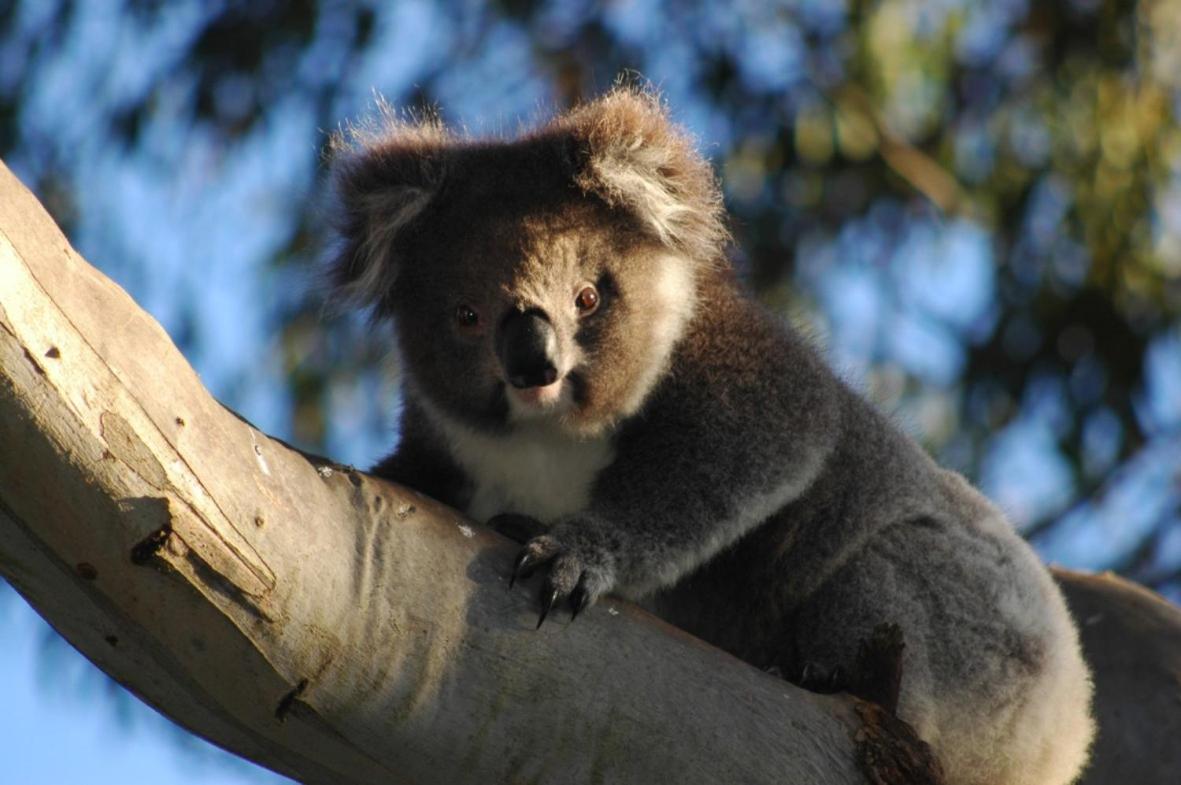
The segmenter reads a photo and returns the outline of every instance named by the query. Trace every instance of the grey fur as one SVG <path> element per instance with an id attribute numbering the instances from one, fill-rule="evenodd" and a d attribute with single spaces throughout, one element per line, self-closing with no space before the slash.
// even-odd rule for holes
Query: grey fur
<path id="1" fill-rule="evenodd" d="M 1090 680 L 1066 606 L 1048 574 L 998 511 L 956 474 L 944 470 L 836 378 L 806 341 L 739 292 L 724 259 L 720 195 L 709 168 L 651 95 L 620 89 L 517 140 L 476 140 L 452 137 L 436 125 L 391 124 L 336 148 L 342 236 L 337 278 L 395 322 L 408 381 L 401 444 L 375 471 L 485 517 L 498 513 L 532 515 L 550 527 L 523 549 L 524 564 L 544 569 L 543 596 L 583 607 L 608 590 L 640 599 L 670 621 L 762 668 L 793 676 L 809 664 L 852 669 L 860 644 L 884 621 L 900 625 L 905 643 L 898 711 L 936 751 L 952 785 L 1066 785 L 1084 766 L 1093 733 Z M 533 406 L 505 383 L 494 346 L 502 320 L 527 312 L 544 313 L 553 331 L 561 380 L 551 406 Z M 574 295 L 588 282 L 599 286 L 603 303 L 588 317 L 574 310 Z M 481 315 L 478 327 L 460 328 L 452 317 L 461 303 Z"/>

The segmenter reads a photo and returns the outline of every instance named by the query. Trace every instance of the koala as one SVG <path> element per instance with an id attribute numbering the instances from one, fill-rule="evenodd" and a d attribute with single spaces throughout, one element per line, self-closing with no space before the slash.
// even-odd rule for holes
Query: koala
<path id="1" fill-rule="evenodd" d="M 819 672 L 835 686 L 857 667 L 858 650 L 885 624 L 900 629 L 904 642 L 895 711 L 932 747 L 952 785 L 1066 785 L 1079 776 L 1092 739 L 1091 683 L 1071 618 L 1051 576 L 999 511 L 957 474 L 944 469 L 833 373 L 807 339 L 745 295 L 726 258 L 729 239 L 719 185 L 688 135 L 670 121 L 661 99 L 642 89 L 618 88 L 514 138 L 474 138 L 452 132 L 434 118 L 399 120 L 387 109 L 378 120 L 337 135 L 331 151 L 340 236 L 330 269 L 335 284 L 393 326 L 404 377 L 400 444 L 372 470 L 486 520 L 535 522 L 511 571 L 514 578 L 541 573 L 540 620 L 555 607 L 581 612 L 608 591 L 641 602 L 668 621 L 761 668 L 807 683 Z"/>

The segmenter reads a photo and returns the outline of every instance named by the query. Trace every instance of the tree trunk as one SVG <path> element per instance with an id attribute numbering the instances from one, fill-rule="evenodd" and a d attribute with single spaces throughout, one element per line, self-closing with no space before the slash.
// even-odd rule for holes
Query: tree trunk
<path id="1" fill-rule="evenodd" d="M 531 587 L 506 588 L 512 545 L 429 498 L 289 448 L 217 404 L 159 326 L 119 288 L 79 258 L 31 194 L 0 164 L 0 572 L 64 636 L 102 669 L 171 718 L 217 744 L 297 780 L 328 783 L 673 782 L 861 783 L 867 765 L 888 779 L 893 726 L 847 698 L 810 694 L 757 670 L 611 597 L 569 625 L 564 615 L 535 632 L 536 604 Z M 1117 616 L 1124 605 L 1100 592 L 1091 599 Z"/>

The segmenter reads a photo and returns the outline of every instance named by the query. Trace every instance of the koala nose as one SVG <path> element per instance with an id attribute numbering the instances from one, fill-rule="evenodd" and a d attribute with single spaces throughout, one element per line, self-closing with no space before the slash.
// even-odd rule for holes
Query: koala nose
<path id="1" fill-rule="evenodd" d="M 557 380 L 557 363 L 558 346 L 557 335 L 544 312 L 536 309 L 522 312 L 512 311 L 502 323 L 498 334 L 497 351 L 501 363 L 510 384 L 519 389 L 546 386 Z"/>

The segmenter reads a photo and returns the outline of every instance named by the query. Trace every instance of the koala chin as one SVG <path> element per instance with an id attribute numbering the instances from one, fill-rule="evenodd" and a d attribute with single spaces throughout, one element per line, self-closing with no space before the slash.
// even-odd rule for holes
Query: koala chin
<path id="1" fill-rule="evenodd" d="M 809 342 L 742 292 L 725 257 L 728 237 L 719 187 L 710 167 L 654 96 L 642 90 L 618 89 L 514 139 L 455 135 L 432 117 L 402 122 L 390 113 L 338 136 L 332 144 L 340 239 L 331 269 L 338 287 L 394 325 L 406 383 L 400 445 L 373 470 L 486 520 L 506 514 L 538 523 L 518 557 L 513 576 L 541 573 L 541 614 L 564 606 L 576 614 L 608 591 L 640 600 L 664 618 L 747 661 L 811 686 L 818 671 L 834 690 L 858 667 L 858 649 L 885 625 L 902 632 L 901 685 L 888 700 L 938 755 L 951 785 L 1066 785 L 1079 776 L 1092 739 L 1091 682 L 1065 602 L 1045 569 L 999 511 L 957 474 L 943 469 L 830 371 Z"/>

